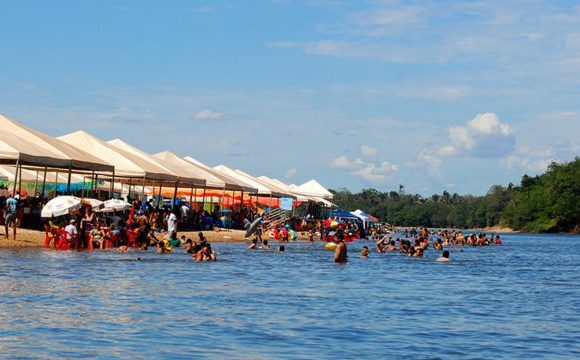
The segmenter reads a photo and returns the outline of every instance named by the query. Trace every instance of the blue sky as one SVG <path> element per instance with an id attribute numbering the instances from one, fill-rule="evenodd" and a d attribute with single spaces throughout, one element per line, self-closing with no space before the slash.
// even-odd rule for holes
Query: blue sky
<path id="1" fill-rule="evenodd" d="M 267 175 L 292 184 L 315 178 L 328 187 L 356 190 L 371 187 L 389 191 L 404 183 L 407 191 L 427 195 L 443 191 L 482 194 L 493 184 L 517 183 L 522 175 L 540 173 L 551 160 L 567 161 L 580 154 L 580 3 L 573 1 L 268 1 L 24 1 L 0 3 L 0 92 L 0 113 L 52 135 L 62 135 L 82 128 L 106 140 L 119 137 L 151 153 L 169 149 L 181 155 L 190 155 L 211 165 L 224 164 L 257 175 Z"/>

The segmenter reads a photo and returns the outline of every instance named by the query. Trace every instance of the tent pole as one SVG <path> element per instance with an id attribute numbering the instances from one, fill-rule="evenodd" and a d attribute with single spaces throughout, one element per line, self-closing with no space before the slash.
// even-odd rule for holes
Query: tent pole
<path id="1" fill-rule="evenodd" d="M 194 187 L 192 186 L 191 190 L 189 203 L 191 208 L 193 208 L 193 197 Z"/>
<path id="2" fill-rule="evenodd" d="M 115 173 L 113 170 L 110 186 L 109 198 L 113 199 L 114 190 L 115 174 Z"/>
<path id="3" fill-rule="evenodd" d="M 68 175 L 67 184 L 67 195 L 70 195 L 71 190 L 70 189 L 72 173 L 72 165 L 73 164 L 69 165 Z"/>
<path id="4" fill-rule="evenodd" d="M 37 168 L 35 180 L 34 193 L 33 197 L 35 198 L 36 196 L 37 191 L 38 183 L 39 170 Z"/>
<path id="5" fill-rule="evenodd" d="M 239 209 L 240 213 L 241 213 L 243 206 L 243 200 L 244 192 L 242 189 L 241 194 L 240 205 Z"/>
<path id="6" fill-rule="evenodd" d="M 19 163 L 19 159 L 17 159 L 15 170 L 14 180 L 13 189 L 13 196 L 17 195 L 16 194 L 16 189 L 18 177 L 18 171 Z"/>
<path id="7" fill-rule="evenodd" d="M 96 194 L 98 190 L 98 174 L 94 174 L 94 178 L 93 181 L 91 185 L 91 189 L 95 188 L 92 191 L 92 192 L 91 196 L 95 198 L 99 198 L 98 197 Z"/>
<path id="8" fill-rule="evenodd" d="M 20 165 L 19 174 L 18 191 L 20 193 L 21 193 L 22 177 L 22 165 Z M 19 196 L 20 199 L 19 200 L 23 199 L 21 198 L 23 197 Z"/>
<path id="9" fill-rule="evenodd" d="M 59 173 L 60 172 L 56 171 L 55 182 L 54 197 L 56 197 L 57 193 L 58 181 L 58 177 Z"/>
<path id="10" fill-rule="evenodd" d="M 143 180 L 142 189 L 141 200 L 142 201 L 146 200 L 145 199 L 145 186 L 146 182 L 144 177 Z"/>
<path id="11" fill-rule="evenodd" d="M 176 205 L 175 204 L 177 196 L 178 186 L 178 179 L 175 183 L 174 191 L 173 195 L 172 204 L 172 209 L 175 209 Z"/>
<path id="12" fill-rule="evenodd" d="M 85 188 L 84 190 L 84 185 L 86 182 L 86 178 L 87 177 L 83 176 L 83 183 L 81 195 L 81 198 L 84 198 Z"/>
<path id="13" fill-rule="evenodd" d="M 160 183 L 159 192 L 158 198 L 160 199 L 161 205 L 163 205 L 162 192 L 162 188 L 163 182 L 161 179 Z M 158 206 L 159 208 L 159 203 Z"/>
<path id="14" fill-rule="evenodd" d="M 45 165 L 44 171 L 42 187 L 41 193 L 41 197 L 44 197 L 45 188 L 46 182 L 47 168 Z"/>
<path id="15" fill-rule="evenodd" d="M 205 199 L 206 189 L 205 185 L 203 190 L 202 205 L 202 210 L 204 210 L 205 204 Z"/>
<path id="16" fill-rule="evenodd" d="M 94 189 L 96 189 L 95 172 L 96 171 L 92 171 L 91 178 L 91 183 L 90 187 L 89 196 L 90 197 L 94 198 Z"/>

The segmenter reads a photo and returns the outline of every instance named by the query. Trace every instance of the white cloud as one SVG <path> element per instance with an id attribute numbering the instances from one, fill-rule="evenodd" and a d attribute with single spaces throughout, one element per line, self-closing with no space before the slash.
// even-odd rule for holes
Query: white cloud
<path id="1" fill-rule="evenodd" d="M 512 154 L 503 159 L 499 164 L 504 168 L 510 170 L 521 170 L 535 174 L 546 171 L 549 164 L 556 161 L 567 161 L 578 155 L 580 148 L 580 144 L 576 144 L 564 142 L 559 142 L 547 147 L 541 148 L 537 148 L 529 146 L 524 146 L 520 147 Z"/>
<path id="2" fill-rule="evenodd" d="M 332 168 L 339 169 L 349 169 L 353 166 L 352 165 L 351 161 L 345 156 L 340 156 L 336 158 L 332 160 L 331 159 L 330 165 Z"/>
<path id="3" fill-rule="evenodd" d="M 443 155 L 451 156 L 443 153 L 450 153 L 457 154 L 461 151 L 463 155 L 481 158 L 495 158 L 505 156 L 513 152 L 515 145 L 515 141 L 512 128 L 507 124 L 501 122 L 496 114 L 490 113 L 478 114 L 478 115 L 468 122 L 466 126 L 450 127 L 449 132 L 449 139 L 453 145 L 443 147 L 441 150 Z M 455 151 L 451 150 L 452 146 Z"/>
<path id="4" fill-rule="evenodd" d="M 286 170 L 286 178 L 289 179 L 293 177 L 297 174 L 297 169 L 295 167 L 291 167 Z"/>
<path id="5" fill-rule="evenodd" d="M 373 162 L 368 162 L 358 157 L 352 160 L 344 156 L 340 156 L 330 161 L 330 167 L 341 170 L 345 170 L 351 172 L 349 173 L 372 183 L 382 183 L 388 180 L 389 176 L 399 171 L 398 166 L 387 161 L 382 161 L 377 163 Z"/>
<path id="6" fill-rule="evenodd" d="M 221 120 L 224 118 L 224 114 L 222 113 L 209 110 L 203 110 L 205 111 L 201 111 L 194 114 L 193 118 L 197 120 L 203 120 L 212 121 Z"/>
<path id="7" fill-rule="evenodd" d="M 360 148 L 360 150 L 361 154 L 368 157 L 372 157 L 377 155 L 378 151 L 377 149 L 372 147 L 368 145 L 362 145 Z"/>
<path id="8" fill-rule="evenodd" d="M 447 145 L 449 146 L 444 146 L 439 149 L 437 153 L 441 156 L 450 157 L 455 156 L 457 153 L 457 149 L 453 146 Z"/>

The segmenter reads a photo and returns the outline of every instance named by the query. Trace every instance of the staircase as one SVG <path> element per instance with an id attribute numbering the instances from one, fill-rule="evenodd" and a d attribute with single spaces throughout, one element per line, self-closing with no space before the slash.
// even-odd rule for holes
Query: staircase
<path id="1" fill-rule="evenodd" d="M 266 229 L 267 230 L 285 225 L 286 221 L 290 220 L 293 211 L 283 210 L 279 208 L 275 208 L 270 210 L 270 212 L 266 214 L 266 219 L 267 217 L 268 223 Z"/>

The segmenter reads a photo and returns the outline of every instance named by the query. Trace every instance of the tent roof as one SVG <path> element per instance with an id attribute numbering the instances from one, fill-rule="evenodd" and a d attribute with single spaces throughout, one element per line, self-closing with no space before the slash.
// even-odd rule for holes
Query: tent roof
<path id="1" fill-rule="evenodd" d="M 257 181 L 242 175 L 234 170 L 224 165 L 218 165 L 213 168 L 221 173 L 231 177 L 241 182 L 246 184 L 246 186 L 251 187 L 257 190 L 256 194 L 262 195 L 271 196 L 269 195 L 275 196 L 271 189 Z"/>
<path id="2" fill-rule="evenodd" d="M 148 170 L 154 170 L 157 175 L 161 175 L 162 180 L 173 181 L 178 181 L 186 184 L 195 185 L 204 185 L 205 181 L 201 179 L 190 178 L 187 174 L 181 172 L 177 173 L 169 169 L 162 164 L 160 160 L 142 150 L 135 147 L 119 139 L 107 141 L 108 144 L 114 147 L 117 152 L 119 152 L 136 163 L 141 167 Z"/>
<path id="3" fill-rule="evenodd" d="M 257 193 L 257 189 L 244 182 L 238 180 L 234 178 L 222 173 L 218 171 L 190 156 L 183 157 L 183 159 L 192 164 L 206 171 L 214 176 L 221 181 L 226 184 L 226 190 L 240 191 L 244 191 L 250 193 Z"/>
<path id="4" fill-rule="evenodd" d="M 45 166 L 67 168 L 71 161 L 62 158 L 61 154 L 55 153 L 48 149 L 43 149 L 34 143 L 21 138 L 6 132 L 0 132 L 0 163 L 7 164 L 14 164 L 18 163 L 23 165 L 38 166 Z"/>
<path id="5" fill-rule="evenodd" d="M 332 199 L 334 195 L 315 180 L 313 179 L 295 188 L 294 191 L 301 194 L 322 197 L 326 199 Z"/>
<path id="6" fill-rule="evenodd" d="M 73 146 L 85 149 L 90 152 L 98 155 L 104 160 L 115 166 L 115 176 L 119 177 L 138 178 L 145 178 L 149 180 L 167 180 L 164 170 L 156 166 L 148 165 L 134 156 L 126 154 L 119 149 L 104 141 L 84 131 L 77 131 L 66 135 L 60 136 L 59 139 Z"/>
<path id="7" fill-rule="evenodd" d="M 205 186 L 210 188 L 223 189 L 225 188 L 229 190 L 227 185 L 220 177 L 216 176 L 214 171 L 210 172 L 202 167 L 198 166 L 191 162 L 169 151 L 165 151 L 154 155 L 153 156 L 158 159 L 168 168 L 173 171 L 177 171 L 181 169 L 184 172 L 189 173 L 191 177 L 193 177 L 205 180 Z M 234 190 L 240 190 L 239 186 L 233 185 L 236 189 Z"/>
<path id="8" fill-rule="evenodd" d="M 353 219 L 357 219 L 359 218 L 355 215 L 347 211 L 339 209 L 332 211 L 332 215 L 333 217 L 348 218 Z"/>
<path id="9" fill-rule="evenodd" d="M 281 187 L 271 185 L 264 181 L 245 172 L 239 169 L 236 169 L 235 172 L 244 177 L 261 185 L 266 188 L 271 192 L 273 196 L 281 197 L 288 196 L 292 196 L 290 192 L 280 188 Z"/>
<path id="10" fill-rule="evenodd" d="M 2 131 L 0 138 L 0 157 L 9 162 L 15 163 L 16 160 L 25 165 L 56 167 L 77 170 L 112 172 L 113 166 L 90 154 L 76 147 L 72 146 L 53 137 L 35 130 L 8 118 L 0 114 L 0 127 Z"/>
<path id="11" fill-rule="evenodd" d="M 352 212 L 355 215 L 369 219 L 369 215 L 363 211 L 359 209 L 356 210 Z"/>
<path id="12" fill-rule="evenodd" d="M 265 176 L 259 176 L 258 179 L 271 186 L 277 189 L 280 189 L 281 192 L 284 192 L 291 195 L 296 198 L 296 200 L 301 201 L 305 201 L 312 200 L 304 195 L 296 194 L 292 191 L 288 185 L 276 179 L 272 179 Z"/>

